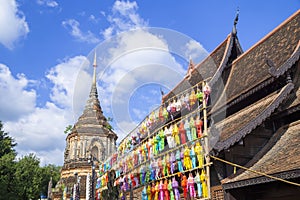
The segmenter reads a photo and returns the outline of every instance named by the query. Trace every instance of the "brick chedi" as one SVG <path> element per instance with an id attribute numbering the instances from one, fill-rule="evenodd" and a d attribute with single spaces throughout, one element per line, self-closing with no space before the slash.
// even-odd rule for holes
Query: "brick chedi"
<path id="1" fill-rule="evenodd" d="M 73 127 L 66 139 L 66 146 L 64 154 L 64 164 L 61 171 L 61 178 L 57 185 L 53 194 L 53 199 L 61 199 L 64 195 L 68 200 L 72 195 L 72 189 L 76 181 L 76 176 L 80 181 L 79 183 L 80 199 L 86 199 L 86 178 L 88 174 L 92 174 L 92 169 L 91 165 L 88 161 L 90 156 L 94 157 L 95 169 L 98 169 L 98 165 L 107 159 L 116 149 L 116 145 L 117 135 L 112 131 L 108 122 L 102 111 L 98 97 L 96 82 L 96 52 L 95 54 L 93 66 L 94 67 L 93 78 L 90 94 L 84 109 L 83 113 Z"/>

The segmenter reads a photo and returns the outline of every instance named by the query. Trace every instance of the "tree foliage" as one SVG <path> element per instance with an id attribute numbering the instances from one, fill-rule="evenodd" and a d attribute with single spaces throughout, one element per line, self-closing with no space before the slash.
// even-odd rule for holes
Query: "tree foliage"
<path id="1" fill-rule="evenodd" d="M 113 128 L 111 124 L 108 122 L 113 122 L 113 118 L 109 117 L 107 119 L 108 124 L 107 122 L 106 127 L 106 128 L 111 131 L 113 130 Z"/>
<path id="2" fill-rule="evenodd" d="M 0 197 L 4 199 L 13 199 L 14 195 L 14 187 L 15 183 L 14 179 L 15 165 L 16 152 L 15 152 L 14 148 L 16 144 L 12 138 L 8 136 L 8 133 L 4 132 L 2 123 L 0 120 Z"/>
<path id="3" fill-rule="evenodd" d="M 41 194 L 46 195 L 47 195 L 48 189 L 48 184 L 50 180 L 51 176 L 52 178 L 52 183 L 54 187 L 59 180 L 60 178 L 60 171 L 61 167 L 60 166 L 56 166 L 52 164 L 50 164 L 41 168 L 42 179 L 40 191 L 41 191 Z"/>
<path id="4" fill-rule="evenodd" d="M 43 167 L 40 166 L 40 160 L 34 154 L 30 154 L 16 160 L 16 152 L 14 148 L 16 144 L 12 138 L 3 130 L 3 125 L 0 120 L 0 199 L 11 200 L 19 199 L 17 200 L 39 199 L 41 194 L 47 195 L 48 189 L 48 184 L 51 177 L 54 186 L 59 179 L 60 175 L 60 167 L 50 164 Z"/>
<path id="5" fill-rule="evenodd" d="M 9 200 L 10 199 L 14 199 L 15 196 L 14 191 L 15 182 L 14 177 L 15 167 L 15 163 L 14 158 L 15 160 L 15 154 L 13 153 L 8 153 L 0 157 L 0 199 L 5 199 Z"/>
<path id="6" fill-rule="evenodd" d="M 34 154 L 30 154 L 27 156 L 25 156 L 19 160 L 16 164 L 15 178 L 16 182 L 16 187 L 15 187 L 17 195 L 17 199 L 23 200 L 34 199 L 38 199 L 40 195 L 40 187 L 42 178 L 41 175 L 41 170 L 39 166 L 40 162 L 38 158 L 36 158 Z"/>
<path id="7" fill-rule="evenodd" d="M 0 122 L 0 157 L 1 157 L 6 154 L 12 153 L 16 154 L 15 153 L 14 147 L 16 146 L 16 144 L 12 138 L 8 136 L 8 133 L 4 132 L 3 127 L 3 125 L 1 121 Z"/>
<path id="8" fill-rule="evenodd" d="M 71 133 L 73 126 L 71 125 L 69 125 L 65 128 L 64 133 L 67 134 Z"/>

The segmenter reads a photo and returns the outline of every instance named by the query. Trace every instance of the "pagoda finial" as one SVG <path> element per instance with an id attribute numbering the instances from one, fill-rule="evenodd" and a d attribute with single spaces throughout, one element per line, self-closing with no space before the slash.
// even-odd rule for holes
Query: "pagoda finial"
<path id="1" fill-rule="evenodd" d="M 94 69 L 93 74 L 93 83 L 91 84 L 96 85 L 96 72 L 97 62 L 96 51 L 95 49 L 94 56 L 94 60 L 93 65 Z"/>
<path id="2" fill-rule="evenodd" d="M 237 31 L 236 26 L 238 22 L 239 12 L 239 8 L 237 8 L 236 16 L 234 20 L 234 24 L 232 32 L 233 35 L 236 35 Z"/>
<path id="3" fill-rule="evenodd" d="M 96 75 L 97 59 L 96 52 L 95 50 L 94 54 L 93 69 L 94 67 L 93 72 L 93 76 L 92 85 L 90 93 L 90 97 L 93 98 L 97 98 L 98 96 L 97 92 L 96 79 Z"/>

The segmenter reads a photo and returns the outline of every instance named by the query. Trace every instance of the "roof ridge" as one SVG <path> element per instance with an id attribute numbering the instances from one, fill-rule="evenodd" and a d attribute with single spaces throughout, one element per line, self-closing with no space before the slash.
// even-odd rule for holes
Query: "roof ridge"
<path id="1" fill-rule="evenodd" d="M 228 42 L 228 40 L 231 36 L 233 34 L 229 33 L 231 34 L 228 34 L 224 40 L 212 51 L 211 51 L 207 57 L 197 64 L 195 65 L 194 70 L 202 65 L 206 61 L 215 53 L 221 48 L 224 42 Z"/>
<path id="2" fill-rule="evenodd" d="M 300 56 L 300 40 L 299 40 L 296 47 L 290 56 L 290 57 L 285 60 L 283 64 L 278 67 L 273 73 L 272 71 L 273 75 L 269 78 L 265 78 L 262 82 L 257 84 L 245 91 L 243 91 L 239 94 L 234 96 L 230 99 L 225 102 L 227 106 L 231 104 L 230 102 L 234 102 L 235 101 L 239 102 L 238 98 L 243 98 L 244 95 L 248 96 L 248 93 L 252 94 L 254 92 L 250 92 L 257 87 L 259 87 L 259 85 L 265 81 L 271 80 L 272 79 L 277 78 L 282 75 L 296 63 Z M 224 106 L 224 103 L 220 105 L 218 105 L 219 101 L 223 99 L 226 94 L 226 89 L 227 89 L 230 82 L 231 81 L 227 81 L 229 82 L 224 86 L 224 90 L 219 99 L 216 103 L 215 105 L 219 106 L 212 109 L 219 111 L 218 110 Z M 230 80 L 232 74 L 230 74 L 228 78 L 228 80 Z M 269 72 L 270 74 L 272 73 L 270 72 Z"/>
<path id="3" fill-rule="evenodd" d="M 211 80 L 209 81 L 209 85 L 212 87 L 214 85 L 221 75 L 224 69 L 225 68 L 232 51 L 234 38 L 232 34 L 230 34 L 229 39 L 230 40 L 227 40 L 226 48 L 219 66 L 218 67 L 218 68 Z"/>
<path id="4" fill-rule="evenodd" d="M 262 43 L 266 40 L 272 35 L 276 32 L 283 26 L 289 22 L 295 17 L 299 14 L 300 14 L 300 9 L 298 10 L 286 19 L 276 27 L 270 32 L 262 38 L 252 46 L 248 49 L 236 59 L 231 63 L 233 64 L 237 62 L 249 52 L 251 52 L 251 50 Z"/>
<path id="5" fill-rule="evenodd" d="M 229 38 L 230 36 L 231 38 L 231 34 L 228 34 L 226 38 L 211 52 L 200 62 L 194 65 L 194 69 L 191 71 L 191 75 L 195 70 L 199 70 L 200 67 L 205 63 L 211 59 L 213 60 L 212 57 L 215 53 L 217 53 L 219 49 L 223 46 L 224 42 L 227 42 Z M 189 79 L 188 78 L 186 75 L 182 80 L 175 85 L 169 92 L 162 97 L 162 98 L 164 102 L 166 98 L 178 87 L 185 81 Z M 208 78 L 207 76 L 206 78 Z"/>

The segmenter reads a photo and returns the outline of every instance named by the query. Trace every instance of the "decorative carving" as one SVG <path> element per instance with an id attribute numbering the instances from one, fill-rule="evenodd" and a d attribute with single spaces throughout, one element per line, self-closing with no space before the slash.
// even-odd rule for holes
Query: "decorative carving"
<path id="1" fill-rule="evenodd" d="M 232 32 L 233 35 L 236 35 L 237 33 L 236 24 L 237 26 L 239 14 L 239 9 L 237 9 L 236 18 L 235 16 L 234 24 Z"/>
<path id="2" fill-rule="evenodd" d="M 292 83 L 292 80 L 290 72 L 288 72 L 286 76 L 286 79 L 287 83 Z"/>
<path id="3" fill-rule="evenodd" d="M 270 68 L 269 67 L 269 72 L 272 76 L 277 78 L 282 75 L 286 72 L 299 60 L 300 52 L 300 41 L 299 41 L 297 46 L 295 50 L 289 59 L 287 59 L 283 65 L 279 68 L 276 71 L 276 67 L 274 63 L 266 56 L 266 63 Z"/>
<path id="4" fill-rule="evenodd" d="M 255 178 L 243 180 L 235 182 L 223 184 L 223 189 L 226 190 L 242 187 L 264 183 L 275 181 L 277 181 L 276 180 L 263 176 Z M 285 179 L 297 178 L 300 177 L 300 171 L 298 168 L 297 170 L 293 170 L 291 171 L 278 173 L 272 175 L 278 178 Z"/>
<path id="5" fill-rule="evenodd" d="M 273 64 L 272 60 L 269 59 L 266 52 L 264 53 L 265 57 L 265 61 L 268 66 L 269 66 L 269 70 L 268 71 L 271 76 L 275 77 L 276 75 L 276 67 L 274 63 Z"/>

